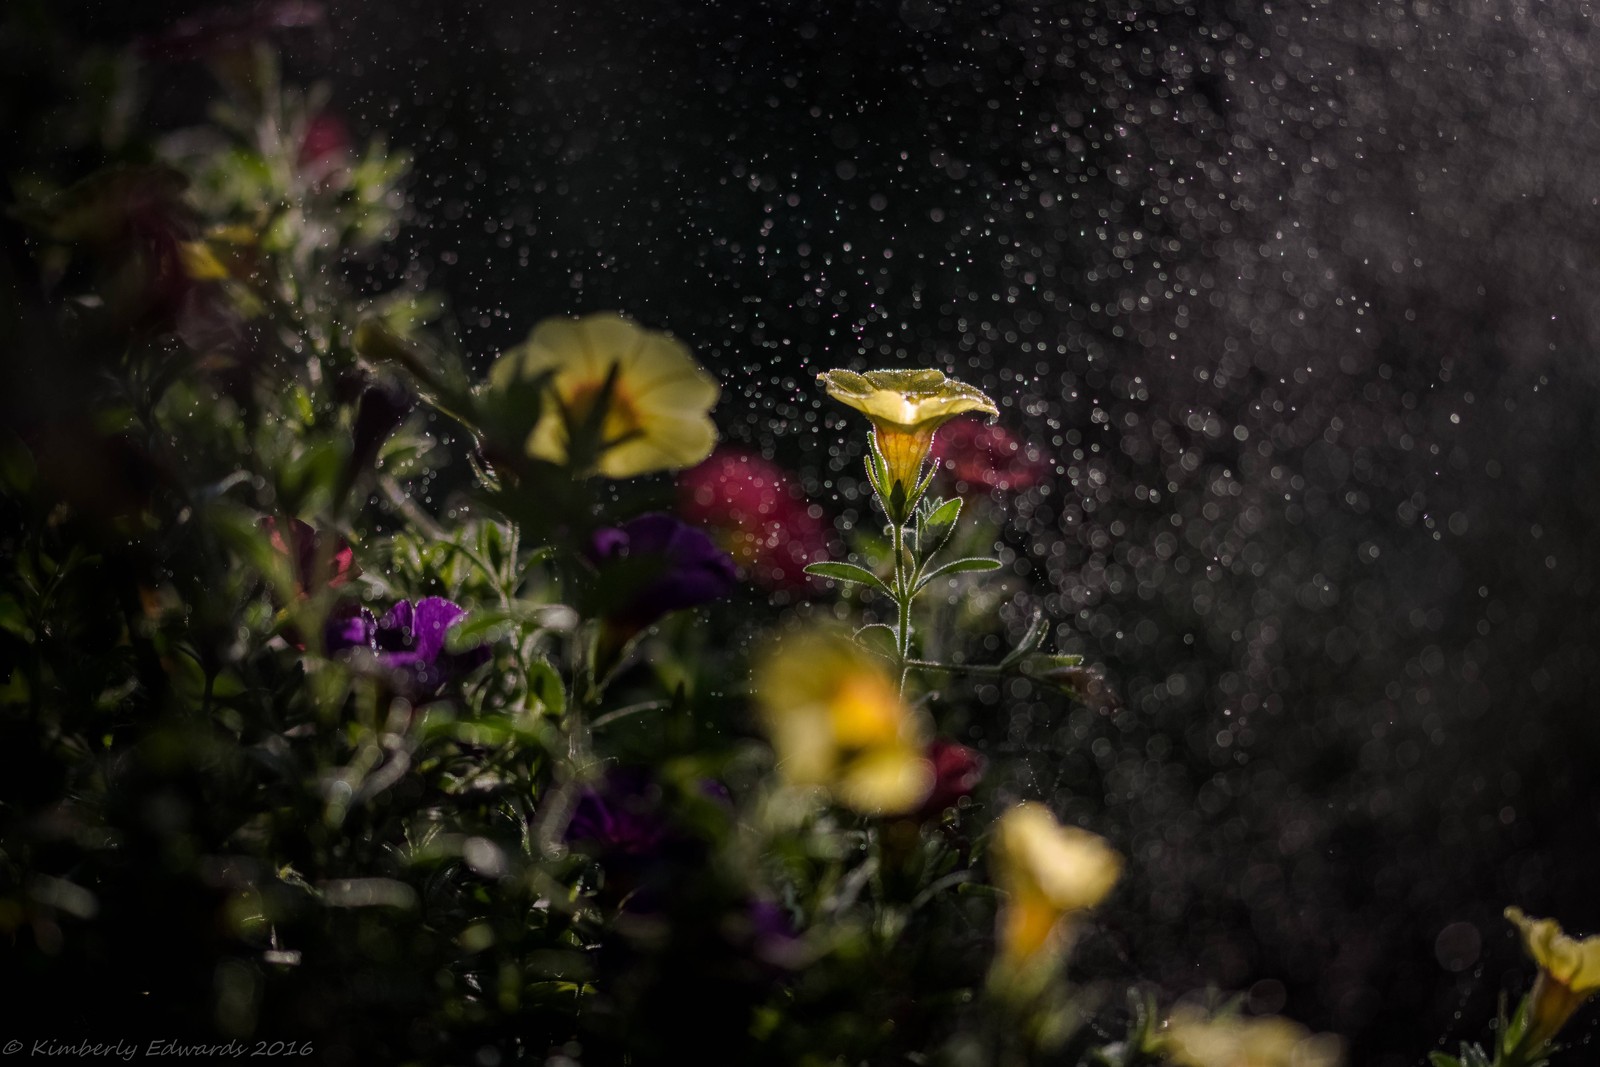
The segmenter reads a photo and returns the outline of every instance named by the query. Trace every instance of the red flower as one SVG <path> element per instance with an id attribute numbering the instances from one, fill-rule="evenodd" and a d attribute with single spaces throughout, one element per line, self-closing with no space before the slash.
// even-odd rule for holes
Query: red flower
<path id="1" fill-rule="evenodd" d="M 296 164 L 302 171 L 318 179 L 348 166 L 351 160 L 351 138 L 348 126 L 338 115 L 322 110 L 307 122 L 301 141 Z"/>
<path id="2" fill-rule="evenodd" d="M 975 790 L 982 778 L 985 765 L 983 757 L 973 749 L 945 739 L 935 739 L 929 745 L 925 756 L 934 768 L 934 784 L 932 790 L 920 809 L 920 814 L 925 817 L 935 817 Z"/>
<path id="3" fill-rule="evenodd" d="M 312 526 L 298 519 L 290 519 L 288 539 L 274 516 L 265 516 L 260 521 L 261 528 L 268 533 L 273 548 L 287 556 L 292 566 L 298 593 L 303 599 L 311 596 L 313 584 L 320 576 L 328 589 L 340 588 L 361 573 L 354 559 L 352 549 L 342 536 L 336 537 L 331 552 L 323 545 L 321 536 Z"/>
<path id="4" fill-rule="evenodd" d="M 1036 446 L 1023 443 L 998 424 L 991 425 L 971 419 L 960 419 L 947 424 L 938 431 L 931 450 L 932 457 L 941 469 L 952 472 L 957 480 L 991 490 L 1020 491 L 1038 484 L 1048 473 L 1049 464 Z"/>
<path id="5" fill-rule="evenodd" d="M 814 514 L 786 472 L 757 454 L 732 447 L 717 450 L 706 462 L 682 474 L 679 485 L 679 512 L 690 522 L 706 529 L 752 579 L 769 588 L 794 590 L 806 587 L 811 580 L 804 573 L 805 565 L 826 555 L 827 531 L 819 515 Z"/>

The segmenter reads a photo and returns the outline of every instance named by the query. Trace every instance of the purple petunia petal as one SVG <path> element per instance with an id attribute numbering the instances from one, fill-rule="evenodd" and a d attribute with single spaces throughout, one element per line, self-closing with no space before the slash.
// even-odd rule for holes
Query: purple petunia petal
<path id="1" fill-rule="evenodd" d="M 650 513 L 625 522 L 620 527 L 600 529 L 592 536 L 589 555 L 604 574 L 607 562 L 625 557 L 636 564 L 655 564 L 655 569 L 631 594 L 625 603 L 609 612 L 610 621 L 621 624 L 625 629 L 642 629 L 668 613 L 697 606 L 725 597 L 737 586 L 737 573 L 732 557 L 718 547 L 705 532 L 663 513 Z"/>
<path id="2" fill-rule="evenodd" d="M 324 636 L 325 649 L 330 654 L 354 648 L 375 649 L 375 637 L 378 623 L 372 613 L 363 608 L 352 614 L 330 617 L 326 624 Z"/>
<path id="3" fill-rule="evenodd" d="M 431 661 L 439 658 L 444 651 L 446 634 L 449 627 L 467 613 L 451 601 L 437 597 L 430 597 L 417 601 L 412 624 L 416 653 L 425 659 Z"/>

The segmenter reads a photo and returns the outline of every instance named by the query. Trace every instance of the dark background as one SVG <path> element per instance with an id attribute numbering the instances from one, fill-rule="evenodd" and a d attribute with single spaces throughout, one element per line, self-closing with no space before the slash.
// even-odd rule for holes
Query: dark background
<path id="1" fill-rule="evenodd" d="M 1038 796 L 1113 839 L 1132 861 L 1115 906 L 1080 954 L 1079 973 L 1154 979 L 1170 994 L 1213 984 L 1352 1039 L 1352 1064 L 1398 1067 L 1483 1030 L 1502 989 L 1520 990 L 1529 972 L 1499 911 L 1512 902 L 1580 931 L 1599 930 L 1595 560 L 1600 246 L 1600 48 L 1589 2 L 1012 2 L 739 3 L 348 0 L 330 5 L 325 27 L 283 35 L 291 71 L 332 82 L 334 107 L 364 136 L 379 133 L 416 154 L 409 250 L 379 271 L 446 291 L 462 341 L 483 363 L 545 315 L 617 308 L 685 337 L 725 383 L 719 425 L 807 470 L 808 489 L 840 513 L 832 476 L 854 470 L 855 426 L 819 401 L 811 375 L 830 366 L 941 366 L 996 396 L 1005 427 L 1040 444 L 1059 466 L 1053 483 L 1009 502 L 1018 579 L 1060 622 L 1056 644 L 1104 662 L 1125 703 L 1114 714 L 986 688 L 970 741 L 1014 760 L 1005 791 Z M 76 3 L 62 8 L 91 37 L 125 38 L 197 7 Z M 157 72 L 157 113 L 194 110 L 194 71 Z M 1571 1035 L 1588 1045 L 1592 1010 Z"/>

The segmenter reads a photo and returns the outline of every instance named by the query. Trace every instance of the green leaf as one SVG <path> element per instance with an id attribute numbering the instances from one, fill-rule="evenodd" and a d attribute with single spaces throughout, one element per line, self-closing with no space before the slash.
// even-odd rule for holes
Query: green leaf
<path id="1" fill-rule="evenodd" d="M 855 640 L 869 651 L 892 660 L 897 660 L 899 655 L 898 634 L 896 629 L 886 624 L 876 623 L 859 628 L 853 635 Z"/>
<path id="2" fill-rule="evenodd" d="M 962 508 L 962 500 L 958 497 L 948 500 L 938 500 L 919 517 L 917 524 L 917 538 L 919 548 L 924 558 L 931 557 L 940 550 L 949 539 Z"/>
<path id="3" fill-rule="evenodd" d="M 566 705 L 566 692 L 560 676 L 550 664 L 541 659 L 530 664 L 528 668 L 527 679 L 530 695 L 539 702 L 546 714 L 553 717 L 559 717 L 564 713 Z"/>
<path id="4" fill-rule="evenodd" d="M 1429 1054 L 1429 1060 L 1432 1067 L 1461 1067 L 1460 1061 L 1456 1058 L 1448 1055 L 1442 1052 L 1434 1051 Z"/>
<path id="5" fill-rule="evenodd" d="M 968 557 L 948 563 L 926 575 L 916 586 L 919 590 L 937 579 L 962 573 L 994 571 L 1003 565 L 999 560 L 974 557 Z"/>
<path id="6" fill-rule="evenodd" d="M 1050 622 L 1041 611 L 1035 610 L 1028 629 L 1013 650 L 1006 655 L 999 664 L 1000 667 L 1008 667 L 1014 664 L 1024 656 L 1036 650 L 1049 632 Z"/>
<path id="7" fill-rule="evenodd" d="M 871 572 L 862 567 L 844 562 L 825 561 L 807 565 L 804 569 L 807 574 L 842 582 L 867 585 L 877 589 L 888 595 L 893 594 L 885 583 Z"/>
<path id="8" fill-rule="evenodd" d="M 33 639 L 32 631 L 27 622 L 26 614 L 15 598 L 6 594 L 0 597 L 0 629 L 11 633 L 27 641 Z"/>

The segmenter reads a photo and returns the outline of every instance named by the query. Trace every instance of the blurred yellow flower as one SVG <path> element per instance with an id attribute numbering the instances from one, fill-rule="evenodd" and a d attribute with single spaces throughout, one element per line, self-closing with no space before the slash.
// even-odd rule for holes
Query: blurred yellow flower
<path id="1" fill-rule="evenodd" d="M 1010 809 L 998 820 L 991 849 L 996 885 L 1007 894 L 998 917 L 999 966 L 1008 969 L 1038 961 L 1051 961 L 1070 942 L 1072 916 L 1101 902 L 1119 879 L 1124 861 L 1102 837 L 1075 827 L 1061 825 L 1044 805 L 1027 801 Z"/>
<path id="2" fill-rule="evenodd" d="M 1343 1061 L 1339 1039 L 1329 1035 L 1312 1033 L 1298 1024 L 1277 1016 L 1250 1018 L 1232 1015 L 1210 1017 L 1195 1007 L 1180 1007 L 1169 1018 L 1161 1034 L 1162 1049 L 1172 1063 L 1186 1067 L 1335 1067 Z"/>
<path id="3" fill-rule="evenodd" d="M 1600 988 L 1600 935 L 1576 940 L 1566 935 L 1555 920 L 1529 918 L 1519 908 L 1511 907 L 1503 913 L 1520 931 L 1526 951 L 1540 968 L 1530 997 L 1528 1042 L 1531 1049 L 1536 1049 L 1552 1040 L 1581 1005 Z"/>
<path id="4" fill-rule="evenodd" d="M 529 435 L 525 449 L 533 457 L 618 479 L 656 471 L 691 467 L 708 457 L 717 438 L 708 414 L 721 392 L 715 380 L 695 362 L 686 346 L 664 333 L 644 329 L 613 313 L 599 313 L 576 319 L 548 319 L 538 324 L 524 343 L 504 354 L 489 371 L 490 388 L 500 389 L 549 373 L 547 395 L 555 402 Z"/>
<path id="5" fill-rule="evenodd" d="M 993 417 L 999 415 L 995 404 L 982 392 L 932 369 L 871 371 L 863 374 L 837 369 L 818 375 L 829 396 L 867 415 L 873 426 L 876 445 L 887 466 L 888 480 L 879 489 L 887 501 L 898 483 L 905 497 L 910 497 L 917 485 L 936 430 L 948 420 L 964 413 L 977 412 Z"/>
<path id="6" fill-rule="evenodd" d="M 922 718 L 900 697 L 898 686 L 879 660 L 839 633 L 813 631 L 792 633 L 779 640 L 756 665 L 754 679 L 760 713 L 778 758 L 778 772 L 791 785 L 824 787 L 842 805 L 866 814 L 904 814 L 919 806 L 933 787 L 933 767 L 926 759 Z"/>

